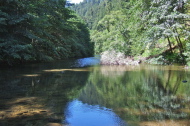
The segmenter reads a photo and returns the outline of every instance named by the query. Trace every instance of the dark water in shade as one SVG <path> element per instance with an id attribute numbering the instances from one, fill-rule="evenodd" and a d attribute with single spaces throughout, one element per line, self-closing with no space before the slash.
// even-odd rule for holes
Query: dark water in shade
<path id="1" fill-rule="evenodd" d="M 67 126 L 165 126 L 190 126 L 190 70 L 184 68 L 184 66 L 166 66 L 150 65 L 128 66 L 99 66 L 99 58 L 95 58 L 90 58 L 76 59 L 49 63 L 31 64 L 8 68 L 0 68 L 0 126 L 54 126 L 58 125 Z"/>

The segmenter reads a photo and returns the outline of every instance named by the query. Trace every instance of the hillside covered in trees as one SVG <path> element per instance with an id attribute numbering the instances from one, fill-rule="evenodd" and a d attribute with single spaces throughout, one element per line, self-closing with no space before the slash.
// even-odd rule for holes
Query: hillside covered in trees
<path id="1" fill-rule="evenodd" d="M 0 62 L 5 63 L 12 64 L 26 62 L 32 62 L 58 60 L 66 58 L 77 57 L 85 57 L 93 55 L 93 46 L 90 42 L 90 36 L 89 31 L 87 27 L 83 21 L 72 11 L 68 8 L 65 8 L 66 0 L 1 0 L 0 3 Z"/>
<path id="2" fill-rule="evenodd" d="M 128 56 L 137 57 L 143 57 L 147 59 L 152 59 L 147 61 L 148 62 L 160 64 L 185 63 L 190 65 L 190 2 L 187 0 L 84 0 L 83 2 L 71 7 L 86 22 L 91 31 L 91 39 L 95 46 L 95 53 L 98 54 L 108 50 L 112 50 L 123 53 Z"/>

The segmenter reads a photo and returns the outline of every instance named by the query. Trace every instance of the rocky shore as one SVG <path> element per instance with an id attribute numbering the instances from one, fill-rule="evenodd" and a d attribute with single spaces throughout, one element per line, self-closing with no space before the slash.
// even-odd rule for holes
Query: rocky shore
<path id="1" fill-rule="evenodd" d="M 124 53 L 113 51 L 106 51 L 102 53 L 101 56 L 100 60 L 100 64 L 105 65 L 139 65 L 141 61 L 139 60 L 134 60 L 133 57 L 126 57 Z"/>

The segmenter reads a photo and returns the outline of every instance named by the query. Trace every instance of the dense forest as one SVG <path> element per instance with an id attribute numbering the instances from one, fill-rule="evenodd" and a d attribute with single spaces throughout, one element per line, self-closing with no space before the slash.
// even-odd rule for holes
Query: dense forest
<path id="1" fill-rule="evenodd" d="M 190 0 L 85 0 L 82 2 L 71 7 L 66 6 L 66 0 L 14 0 L 2 0 L 0 3 L 0 62 L 11 64 L 26 62 L 33 62 L 58 60 L 67 58 L 92 56 L 94 54 L 100 54 L 105 51 L 112 50 L 123 53 L 128 56 L 139 58 L 143 58 L 150 59 L 146 62 L 161 64 L 184 63 L 190 65 Z"/>
<path id="2" fill-rule="evenodd" d="M 147 62 L 151 63 L 164 64 L 181 63 L 190 65 L 190 0 L 84 0 L 82 3 L 72 6 L 72 8 L 85 21 L 90 29 L 91 35 L 91 41 L 94 42 L 95 48 L 95 53 L 98 54 L 108 50 L 112 50 L 123 53 L 128 56 L 131 56 L 137 58 L 141 57 L 148 59 Z"/>
<path id="3" fill-rule="evenodd" d="M 79 57 L 85 57 L 93 55 L 93 45 L 90 41 L 90 36 L 89 31 L 87 27 L 83 21 L 76 15 L 74 11 L 66 7 L 66 0 L 1 0 L 0 3 L 0 63 L 7 63 L 11 65 L 16 63 L 31 62 L 47 61 L 58 60 L 66 58 Z"/>

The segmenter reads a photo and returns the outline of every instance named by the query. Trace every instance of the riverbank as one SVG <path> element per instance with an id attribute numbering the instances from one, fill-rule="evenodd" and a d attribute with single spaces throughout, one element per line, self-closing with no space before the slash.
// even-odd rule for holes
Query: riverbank
<path id="1" fill-rule="evenodd" d="M 112 51 L 106 51 L 101 54 L 100 63 L 102 65 L 139 65 L 141 62 L 141 60 L 136 60 L 132 57 L 128 56 L 125 56 L 125 54 L 120 52 Z"/>
<path id="2" fill-rule="evenodd" d="M 183 65 L 187 66 L 185 60 L 178 56 L 179 57 L 175 56 L 175 57 L 166 53 L 156 55 L 152 55 L 147 57 L 139 56 L 137 57 L 127 56 L 123 53 L 114 51 L 104 51 L 100 56 L 100 64 L 103 65 L 139 65 L 141 63 L 153 64 L 160 65 L 175 65 L 173 64 Z"/>

